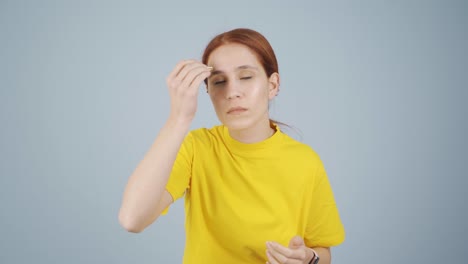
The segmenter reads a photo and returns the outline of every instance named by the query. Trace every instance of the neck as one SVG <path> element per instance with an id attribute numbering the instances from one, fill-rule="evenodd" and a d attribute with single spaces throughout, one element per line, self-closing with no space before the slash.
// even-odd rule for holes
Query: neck
<path id="1" fill-rule="evenodd" d="M 250 143 L 255 143 L 263 141 L 267 139 L 273 135 L 275 131 L 270 125 L 269 119 L 267 119 L 266 122 L 260 122 L 252 127 L 241 129 L 236 130 L 228 128 L 230 136 L 234 139 L 240 142 L 249 144 Z"/>

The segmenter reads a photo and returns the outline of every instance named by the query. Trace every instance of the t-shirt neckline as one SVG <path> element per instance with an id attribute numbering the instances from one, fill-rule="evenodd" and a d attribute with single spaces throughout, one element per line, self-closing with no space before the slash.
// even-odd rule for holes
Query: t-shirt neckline
<path id="1" fill-rule="evenodd" d="M 282 132 L 280 128 L 276 123 L 272 123 L 273 127 L 275 130 L 274 134 L 268 138 L 262 141 L 254 143 L 244 143 L 232 138 L 227 127 L 223 125 L 223 136 L 230 147 L 236 150 L 241 151 L 248 151 L 266 149 L 275 146 L 277 146 L 281 139 Z"/>

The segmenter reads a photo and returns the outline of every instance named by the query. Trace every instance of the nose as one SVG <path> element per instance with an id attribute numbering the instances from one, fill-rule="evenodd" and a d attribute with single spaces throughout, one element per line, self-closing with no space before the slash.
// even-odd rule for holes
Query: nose
<path id="1" fill-rule="evenodd" d="M 242 95 L 241 88 L 240 90 L 240 85 L 234 81 L 232 81 L 227 83 L 227 87 L 225 87 L 226 91 L 226 98 L 229 99 L 240 98 Z"/>

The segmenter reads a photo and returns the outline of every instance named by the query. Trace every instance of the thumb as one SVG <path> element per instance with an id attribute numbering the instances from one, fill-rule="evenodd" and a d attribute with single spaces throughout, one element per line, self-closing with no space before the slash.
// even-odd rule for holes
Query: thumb
<path id="1" fill-rule="evenodd" d="M 297 235 L 295 236 L 290 240 L 289 244 L 289 248 L 294 249 L 294 248 L 298 248 L 304 245 L 305 245 L 304 242 L 303 238 Z"/>

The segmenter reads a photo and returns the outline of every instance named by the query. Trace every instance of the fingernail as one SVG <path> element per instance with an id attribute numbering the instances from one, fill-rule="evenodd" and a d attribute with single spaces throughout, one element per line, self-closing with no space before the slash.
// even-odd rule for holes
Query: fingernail
<path id="1" fill-rule="evenodd" d="M 207 69 L 210 71 L 214 70 L 213 69 L 213 67 L 211 66 L 207 66 Z"/>

